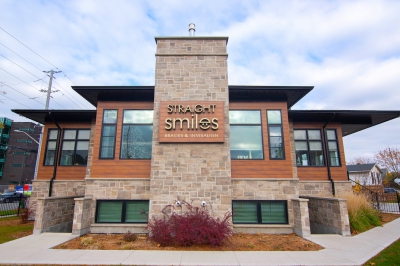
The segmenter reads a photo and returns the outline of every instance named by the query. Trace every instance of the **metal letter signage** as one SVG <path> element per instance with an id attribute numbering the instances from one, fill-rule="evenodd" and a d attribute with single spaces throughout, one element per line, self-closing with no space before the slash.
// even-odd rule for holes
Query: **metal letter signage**
<path id="1" fill-rule="evenodd" d="M 159 142 L 164 143 L 204 143 L 220 143 L 224 142 L 224 102 L 220 101 L 207 102 L 189 101 L 191 102 L 161 101 L 160 106 L 159 137 Z"/>

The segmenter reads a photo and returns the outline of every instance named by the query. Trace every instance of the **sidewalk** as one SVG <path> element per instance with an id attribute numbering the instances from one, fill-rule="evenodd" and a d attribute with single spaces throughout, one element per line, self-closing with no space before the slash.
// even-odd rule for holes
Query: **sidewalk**
<path id="1" fill-rule="evenodd" d="M 314 235 L 306 238 L 326 248 L 320 251 L 275 251 L 271 252 L 257 251 L 252 252 L 234 251 L 205 251 L 201 252 L 183 251 L 165 251 L 123 250 L 119 251 L 113 250 L 53 250 L 52 247 L 77 237 L 70 234 L 52 233 L 46 233 L 39 235 L 32 235 L 0 245 L 0 264 L 6 265 L 19 264 L 56 264 L 85 265 L 361 265 L 395 241 L 400 238 L 400 218 L 381 227 L 377 227 L 362 234 L 352 237 L 344 237 L 337 235 Z"/>

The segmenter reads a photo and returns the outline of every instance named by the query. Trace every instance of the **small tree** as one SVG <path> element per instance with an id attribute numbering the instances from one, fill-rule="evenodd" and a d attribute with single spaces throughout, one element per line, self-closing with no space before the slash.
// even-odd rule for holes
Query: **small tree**
<path id="1" fill-rule="evenodd" d="M 388 173 L 384 181 L 384 183 L 390 186 L 396 186 L 396 184 L 393 180 L 400 177 L 400 149 L 396 147 L 397 148 L 395 148 L 388 147 L 383 150 L 379 151 L 374 157 L 376 161 L 382 168 L 386 168 Z"/>

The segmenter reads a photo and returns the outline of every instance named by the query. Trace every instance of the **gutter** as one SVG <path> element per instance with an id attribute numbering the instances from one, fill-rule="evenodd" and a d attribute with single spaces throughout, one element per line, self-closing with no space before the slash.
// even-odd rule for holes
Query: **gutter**
<path id="1" fill-rule="evenodd" d="M 331 175 L 330 163 L 328 157 L 328 144 L 326 136 L 327 136 L 326 131 L 326 126 L 333 120 L 336 115 L 336 113 L 334 113 L 330 120 L 325 123 L 323 127 L 323 130 L 324 134 L 323 138 L 325 149 L 324 148 L 325 161 L 327 168 L 328 178 L 331 183 L 332 189 L 332 193 L 334 197 L 335 195 L 335 185 Z"/>
<path id="2" fill-rule="evenodd" d="M 58 129 L 57 138 L 57 142 L 55 154 L 55 162 L 53 171 L 53 175 L 51 179 L 50 180 L 49 188 L 49 192 L 48 196 L 51 197 L 52 195 L 52 191 L 53 183 L 56 178 L 57 167 L 58 163 L 58 155 L 60 147 L 61 137 L 61 128 L 59 125 L 52 116 L 50 110 L 49 115 L 50 117 L 53 122 L 54 122 Z"/>

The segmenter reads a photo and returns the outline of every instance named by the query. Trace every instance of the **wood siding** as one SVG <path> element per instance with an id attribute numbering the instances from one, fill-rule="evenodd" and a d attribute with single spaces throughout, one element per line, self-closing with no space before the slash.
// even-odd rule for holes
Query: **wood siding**
<path id="1" fill-rule="evenodd" d="M 326 126 L 326 129 L 335 129 L 337 134 L 338 144 L 341 166 L 337 167 L 330 167 L 331 175 L 332 179 L 338 181 L 347 181 L 347 171 L 346 167 L 344 150 L 343 139 L 341 125 L 338 123 L 331 123 Z M 298 176 L 300 180 L 305 181 L 311 180 L 320 181 L 328 181 L 328 170 L 326 166 L 310 167 L 312 166 L 298 166 L 297 169 Z M 318 129 L 322 130 L 324 123 L 293 123 L 293 129 Z"/>
<path id="2" fill-rule="evenodd" d="M 261 120 L 264 155 L 264 159 L 260 160 L 231 160 L 232 178 L 293 178 L 292 160 L 290 142 L 289 124 L 288 119 L 287 106 L 286 102 L 242 102 L 244 103 L 234 102 L 229 105 L 230 110 L 261 110 Z M 284 143 L 285 159 L 281 160 L 271 160 L 269 156 L 269 140 L 267 122 L 267 110 L 281 110 L 283 135 Z"/>
<path id="3" fill-rule="evenodd" d="M 92 178 L 150 178 L 151 159 L 120 159 L 120 149 L 122 129 L 123 110 L 153 110 L 154 106 L 154 102 L 98 102 L 93 152 L 92 164 L 90 176 Z M 103 109 L 111 109 L 118 110 L 117 124 L 115 148 L 115 159 L 99 159 L 100 151 L 100 142 L 102 127 Z"/>

